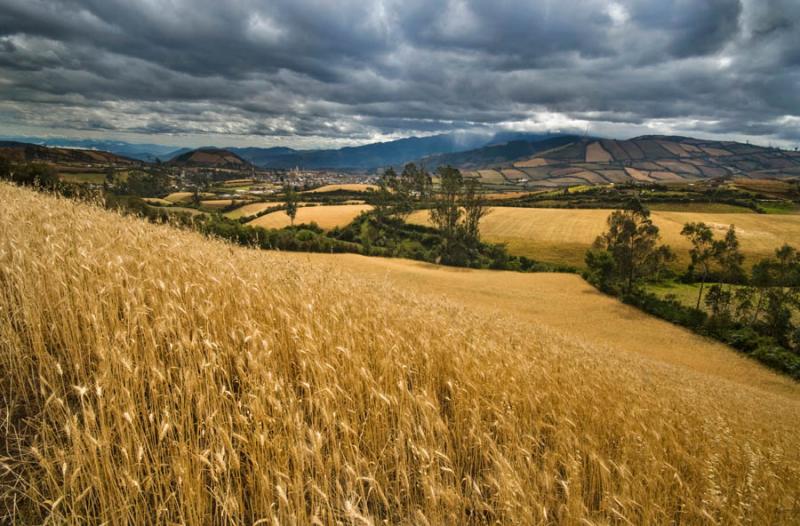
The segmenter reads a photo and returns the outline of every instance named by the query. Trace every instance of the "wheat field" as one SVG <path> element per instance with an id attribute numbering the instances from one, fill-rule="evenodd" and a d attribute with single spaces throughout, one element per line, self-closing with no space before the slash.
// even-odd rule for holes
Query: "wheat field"
<path id="1" fill-rule="evenodd" d="M 349 204 L 345 205 L 310 206 L 298 208 L 294 224 L 310 223 L 314 222 L 323 229 L 328 230 L 338 227 L 346 226 L 361 213 L 372 209 L 372 205 L 360 204 Z M 248 225 L 266 228 L 282 228 L 290 225 L 289 216 L 283 211 L 276 211 L 257 218 L 247 223 Z"/>
<path id="2" fill-rule="evenodd" d="M 339 191 L 354 192 L 359 192 L 378 191 L 378 185 L 357 183 L 351 183 L 347 184 L 332 184 L 324 185 L 318 188 L 301 193 L 323 193 Z"/>
<path id="3" fill-rule="evenodd" d="M 612 210 L 598 209 L 572 209 L 493 207 L 490 213 L 481 221 L 481 235 L 489 242 L 506 243 L 511 253 L 530 257 L 542 261 L 583 266 L 585 253 L 599 234 L 607 229 L 606 220 Z M 773 255 L 775 249 L 786 243 L 800 247 L 800 215 L 776 215 L 741 213 L 662 211 L 652 211 L 653 222 L 659 227 L 663 242 L 669 244 L 677 253 L 679 266 L 687 264 L 690 245 L 680 233 L 684 223 L 702 221 L 712 227 L 717 237 L 722 237 L 730 224 L 736 225 L 742 251 L 750 263 L 759 258 Z M 414 213 L 408 218 L 411 223 L 428 224 L 428 212 L 423 210 Z"/>
<path id="4" fill-rule="evenodd" d="M 613 353 L 506 312 L 487 312 L 374 275 L 359 275 L 345 265 L 236 247 L 191 233 L 120 216 L 86 205 L 0 184 L 0 367 L 4 372 L 0 386 L 0 522 L 26 524 L 616 524 L 792 524 L 800 517 L 800 437 L 795 433 L 800 412 L 797 396 L 764 391 L 631 354 Z"/>

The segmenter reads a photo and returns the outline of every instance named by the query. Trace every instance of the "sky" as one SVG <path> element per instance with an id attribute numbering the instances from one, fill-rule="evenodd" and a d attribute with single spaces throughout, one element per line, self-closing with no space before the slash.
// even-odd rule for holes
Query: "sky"
<path id="1" fill-rule="evenodd" d="M 334 147 L 460 130 L 564 131 L 619 138 L 654 133 L 737 140 L 788 147 L 800 145 L 800 0 L 472 0 L 224 0 L 0 0 L 0 135 L 17 135 L 98 138 L 180 145 Z"/>

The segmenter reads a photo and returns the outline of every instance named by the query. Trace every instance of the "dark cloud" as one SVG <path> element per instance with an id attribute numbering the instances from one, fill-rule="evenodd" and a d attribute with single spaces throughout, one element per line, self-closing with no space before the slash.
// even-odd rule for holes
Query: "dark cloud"
<path id="1" fill-rule="evenodd" d="M 793 0 L 623 0 L 618 1 L 444 0 L 327 1 L 321 0 L 147 0 L 0 0 L 0 124 L 9 133 L 19 126 L 157 134 L 187 134 L 260 138 L 252 141 L 267 144 L 270 137 L 298 136 L 328 140 L 366 141 L 379 137 L 482 128 L 581 129 L 591 125 L 594 132 L 621 135 L 649 132 L 696 132 L 788 142 L 795 140 L 800 107 L 800 2 Z"/>

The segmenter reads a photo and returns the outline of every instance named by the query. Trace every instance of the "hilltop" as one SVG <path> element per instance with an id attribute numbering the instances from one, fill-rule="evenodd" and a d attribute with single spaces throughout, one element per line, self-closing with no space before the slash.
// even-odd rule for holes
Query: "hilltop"
<path id="1" fill-rule="evenodd" d="M 800 152 L 795 152 L 734 142 L 706 140 L 675 136 L 642 136 L 627 140 L 580 138 L 556 144 L 551 141 L 531 144 L 530 148 L 538 150 L 530 156 L 518 149 L 501 158 L 492 158 L 490 150 L 486 149 L 458 154 L 447 159 L 449 163 L 472 171 L 468 175 L 488 184 L 521 187 L 545 187 L 635 182 L 658 183 L 690 182 L 699 180 L 729 177 L 758 179 L 800 177 Z M 485 159 L 483 164 L 476 163 L 474 159 Z"/>
<path id="2" fill-rule="evenodd" d="M 248 162 L 234 152 L 226 149 L 210 147 L 204 147 L 184 152 L 179 154 L 168 161 L 168 165 L 183 167 L 229 168 L 234 169 L 244 169 L 252 166 Z"/>
<path id="3" fill-rule="evenodd" d="M 581 285 L 578 278 L 450 270 L 394 260 L 386 264 L 417 269 L 389 279 L 385 268 L 363 273 L 353 257 L 294 255 L 236 247 L 184 230 L 154 224 L 0 183 L 0 240 L 5 260 L 0 301 L 0 368 L 8 373 L 0 387 L 3 417 L 1 508 L 10 523 L 72 522 L 109 523 L 417 523 L 424 524 L 667 523 L 786 524 L 800 515 L 800 441 L 795 430 L 800 413 L 796 385 L 730 352 L 732 364 L 717 372 L 727 350 L 657 321 L 632 322 L 640 313 L 627 309 L 620 328 L 605 311 L 628 308 Z M 569 327 L 555 308 L 576 298 L 589 303 L 588 315 Z M 645 348 L 638 341 L 662 329 L 672 332 Z M 547 327 L 547 319 L 561 323 L 565 333 Z M 580 337 L 581 324 L 597 324 Z"/>
<path id="4" fill-rule="evenodd" d="M 105 164 L 126 165 L 139 164 L 139 161 L 104 151 L 73 148 L 51 147 L 15 141 L 0 141 L 0 158 L 4 158 L 14 162 L 45 162 L 55 164 Z"/>

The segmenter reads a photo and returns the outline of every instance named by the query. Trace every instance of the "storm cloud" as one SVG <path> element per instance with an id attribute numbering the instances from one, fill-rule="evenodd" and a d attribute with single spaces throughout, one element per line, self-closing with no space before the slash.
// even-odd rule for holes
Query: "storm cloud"
<path id="1" fill-rule="evenodd" d="M 641 133 L 680 133 L 792 145 L 800 138 L 800 4 L 797 0 L 632 0 L 612 2 L 589 0 L 399 1 L 243 0 L 0 0 L 0 131 L 7 135 L 27 130 L 54 130 L 77 135 L 93 132 L 153 135 L 168 143 L 180 136 L 203 145 L 210 135 L 228 143 L 268 145 L 289 139 L 305 145 L 366 142 L 378 139 L 462 129 L 586 130 L 599 135 L 624 137 Z"/>

